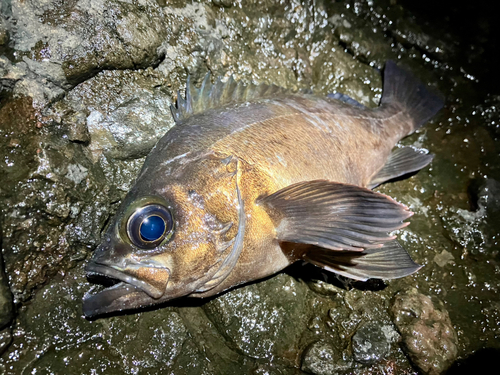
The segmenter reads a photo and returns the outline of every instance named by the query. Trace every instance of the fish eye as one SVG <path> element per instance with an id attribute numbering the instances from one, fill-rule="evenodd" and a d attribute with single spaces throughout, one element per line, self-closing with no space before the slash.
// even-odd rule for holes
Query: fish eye
<path id="1" fill-rule="evenodd" d="M 165 207 L 158 204 L 150 204 L 139 208 L 134 212 L 130 216 L 127 223 L 127 234 L 131 242 L 140 248 L 151 249 L 159 245 L 170 233 L 173 227 L 173 222 L 171 212 Z"/>

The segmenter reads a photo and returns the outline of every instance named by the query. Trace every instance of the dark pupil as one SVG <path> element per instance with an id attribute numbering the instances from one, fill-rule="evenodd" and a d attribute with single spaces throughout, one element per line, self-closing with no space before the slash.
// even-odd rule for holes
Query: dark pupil
<path id="1" fill-rule="evenodd" d="M 140 229 L 140 234 L 141 238 L 145 241 L 155 241 L 162 237 L 164 233 L 166 228 L 165 222 L 160 216 L 153 215 L 144 219 L 141 224 Z"/>

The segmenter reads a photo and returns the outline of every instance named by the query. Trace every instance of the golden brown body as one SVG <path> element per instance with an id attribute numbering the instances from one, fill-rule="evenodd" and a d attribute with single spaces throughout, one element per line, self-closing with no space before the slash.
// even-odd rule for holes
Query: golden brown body
<path id="1" fill-rule="evenodd" d="M 351 105 L 337 100 L 279 92 L 274 95 L 266 85 L 248 89 L 233 82 L 206 87 L 206 80 L 199 91 L 188 87 L 187 100 L 178 103 L 179 109 L 173 112 L 178 123 L 158 143 L 148 157 L 134 187 L 124 201 L 103 243 L 88 266 L 89 272 L 103 274 L 123 281 L 115 288 L 87 298 L 85 310 L 88 315 L 151 304 L 183 296 L 207 297 L 240 284 L 274 274 L 296 260 L 305 259 L 333 271 L 362 280 L 371 277 L 400 277 L 419 269 L 387 232 L 405 226 L 402 221 L 410 215 L 407 209 L 388 198 L 364 188 L 409 171 L 418 170 L 432 159 L 409 150 L 390 154 L 395 144 L 437 111 L 442 104 L 434 97 L 429 95 L 403 71 L 391 65 L 391 78 L 381 106 L 374 110 Z M 151 240 L 142 237 L 143 222 L 131 223 L 143 207 L 154 210 L 159 205 L 159 212 L 149 216 L 172 215 L 171 231 Z M 304 251 L 308 245 L 322 246 L 324 250 Z M 400 96 L 404 84 L 411 86 L 409 92 Z M 300 244 L 292 247 L 289 242 Z"/>
<path id="2" fill-rule="evenodd" d="M 298 182 L 322 179 L 366 187 L 372 175 L 382 168 L 395 143 L 410 131 L 411 119 L 405 118 L 405 114 L 394 108 L 381 108 L 376 111 L 359 109 L 338 101 L 293 95 L 278 99 L 268 99 L 248 105 L 238 106 L 239 116 L 243 119 L 251 119 L 251 113 L 262 111 L 259 107 L 264 107 L 271 112 L 269 118 L 256 121 L 241 122 L 239 127 L 219 140 L 204 137 L 202 146 L 224 157 L 233 156 L 239 160 L 239 184 L 245 204 L 248 219 L 241 256 L 234 270 L 222 284 L 199 296 L 212 296 L 232 286 L 274 274 L 298 259 L 286 252 L 276 238 L 274 224 L 264 208 L 254 203 L 260 196 L 266 195 Z M 212 122 L 207 128 L 221 124 L 227 113 L 235 110 L 233 105 L 226 110 L 220 109 L 209 115 Z M 180 126 L 191 127 L 189 122 Z M 212 185 L 214 181 L 207 181 L 207 185 Z"/>

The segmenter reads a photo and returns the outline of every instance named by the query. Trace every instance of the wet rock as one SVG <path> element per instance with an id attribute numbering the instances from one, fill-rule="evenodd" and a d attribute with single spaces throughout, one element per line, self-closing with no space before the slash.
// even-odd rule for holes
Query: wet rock
<path id="1" fill-rule="evenodd" d="M 346 359 L 344 354 L 329 343 L 324 341 L 319 341 L 310 345 L 304 352 L 302 362 L 301 369 L 306 372 L 317 375 L 333 375 L 338 373 L 351 367 L 352 365 L 350 361 Z"/>
<path id="2" fill-rule="evenodd" d="M 498 97 L 481 107 L 467 104 L 478 91 L 467 83 L 476 79 L 447 57 L 454 54 L 454 43 L 439 41 L 431 27 L 425 27 L 393 1 L 297 2 L 271 3 L 251 0 L 240 5 L 224 0 L 188 3 L 181 0 L 104 1 L 0 1 L 0 40 L 0 92 L 0 196 L 5 233 L 3 249 L 10 285 L 20 309 L 11 345 L 0 359 L 0 373 L 43 372 L 66 373 L 71 366 L 85 372 L 125 374 L 171 372 L 177 374 L 266 373 L 297 373 L 303 348 L 302 370 L 310 372 L 415 373 L 404 354 L 394 345 L 383 361 L 362 368 L 343 353 L 354 337 L 371 337 L 360 333 L 367 322 L 379 322 L 382 327 L 390 325 L 387 315 L 388 301 L 396 291 L 414 285 L 446 300 L 461 338 L 459 351 L 463 358 L 480 346 L 498 347 L 499 291 L 496 240 L 483 229 L 498 221 L 488 207 L 484 216 L 470 210 L 466 188 L 471 178 L 500 181 L 498 174 Z M 382 90 L 379 68 L 387 58 L 402 59 L 419 77 L 436 76 L 423 81 L 438 82 L 450 99 L 443 116 L 403 142 L 429 148 L 436 156 L 432 167 L 407 180 L 379 188 L 415 210 L 410 228 L 400 233 L 410 253 L 425 267 L 415 276 L 389 283 L 386 289 L 350 284 L 347 291 L 320 284 L 309 287 L 320 296 L 298 290 L 293 298 L 282 290 L 293 287 L 281 278 L 275 289 L 261 289 L 255 284 L 228 293 L 211 301 L 208 306 L 169 308 L 88 322 L 81 318 L 81 295 L 90 287 L 82 274 L 74 275 L 97 243 L 109 217 L 132 183 L 151 145 L 173 124 L 167 109 L 189 73 L 198 84 L 207 71 L 226 77 L 232 74 L 244 81 L 268 82 L 295 89 L 313 89 L 318 93 L 343 92 L 369 106 L 377 106 Z M 492 186 L 487 185 L 476 194 L 490 207 Z M 1 331 L 0 344 L 10 342 L 10 331 Z M 467 53 L 472 61 L 482 54 Z M 467 257 L 466 247 L 478 256 Z"/>
<path id="3" fill-rule="evenodd" d="M 85 291 L 85 280 L 82 267 L 68 272 L 65 277 L 44 287 L 35 296 L 31 304 L 23 308 L 19 313 L 19 321 L 23 329 L 16 331 L 17 342 L 12 345 L 18 357 L 2 363 L 10 366 L 14 363 L 30 372 L 41 372 L 64 373 L 69 368 L 78 368 L 81 373 L 89 373 L 102 371 L 129 374 L 135 374 L 139 371 L 150 373 L 157 373 L 162 369 L 172 369 L 184 343 L 189 338 L 182 319 L 177 312 L 170 308 L 125 316 L 120 316 L 94 321 L 88 321 L 83 317 L 81 309 L 81 299 Z"/>
<path id="4" fill-rule="evenodd" d="M 12 341 L 12 333 L 10 327 L 8 327 L 0 331 L 0 355 L 2 355 L 6 350 L 9 346 Z M 1 370 L 1 366 L 0 364 L 0 368 Z"/>
<path id="5" fill-rule="evenodd" d="M 2 252 L 0 250 L 0 330 L 6 327 L 12 321 L 13 313 L 12 294 L 10 290 L 7 277 L 4 271 L 4 265 Z M 2 229 L 0 225 L 0 246 L 2 243 Z M 0 352 L 2 351 L 0 347 Z"/>
<path id="6" fill-rule="evenodd" d="M 364 364 L 373 364 L 378 362 L 388 355 L 391 347 L 391 343 L 397 339 L 399 335 L 397 333 L 391 325 L 383 325 L 378 322 L 370 322 L 358 328 L 352 339 L 352 347 L 355 360 Z"/>
<path id="7" fill-rule="evenodd" d="M 17 57 L 26 63 L 26 69 L 52 82 L 57 86 L 67 88 L 88 78 L 97 72 L 106 69 L 121 69 L 145 67 L 160 61 L 157 49 L 169 31 L 164 24 L 161 9 L 155 1 L 143 1 L 139 4 L 135 3 L 108 1 L 91 1 L 84 0 L 66 2 L 49 1 L 44 3 L 12 1 L 12 22 L 16 23 L 16 30 L 11 37 L 17 51 Z"/>
<path id="8" fill-rule="evenodd" d="M 360 60 L 376 66 L 381 67 L 392 53 L 391 49 L 385 39 L 384 28 L 379 28 L 369 27 L 369 23 L 356 15 L 356 10 L 350 7 L 346 7 L 344 3 L 330 3 L 329 10 L 333 15 L 328 20 L 332 26 L 335 34 L 342 43 L 346 45 L 350 52 Z"/>
<path id="9" fill-rule="evenodd" d="M 376 106 L 380 100 L 381 88 L 381 77 L 377 72 L 356 60 L 349 55 L 345 53 L 343 48 L 339 47 L 334 47 L 319 54 L 313 61 L 313 83 L 316 89 L 326 93 L 339 92 L 349 96 L 365 106 L 372 107 Z M 325 35 L 322 36 L 322 42 L 326 45 L 333 45 L 337 44 L 334 35 L 325 31 Z"/>
<path id="10" fill-rule="evenodd" d="M 435 303 L 427 296 L 420 293 L 415 289 L 397 294 L 393 302 L 391 310 L 393 315 L 394 323 L 401 334 L 404 348 L 411 360 L 424 374 L 442 374 L 453 362 L 457 356 L 457 336 L 449 317 L 448 313 L 441 302 Z"/>
<path id="11" fill-rule="evenodd" d="M 492 179 L 486 179 L 479 189 L 478 196 L 478 205 L 480 209 L 486 209 L 487 213 L 493 217 L 497 217 L 500 213 L 500 182 L 496 180 Z"/>
<path id="12" fill-rule="evenodd" d="M 0 250 L 0 355 L 6 350 L 10 343 L 12 339 L 11 330 L 9 326 L 12 320 L 14 314 L 13 307 L 12 298 L 12 294 L 9 287 L 8 280 L 4 271 L 4 268 L 2 252 Z M 2 242 L 2 232 L 0 226 L 0 246 Z"/>
<path id="13" fill-rule="evenodd" d="M 484 208 L 474 212 L 469 210 L 455 207 L 451 207 L 443 216 L 443 227 L 446 229 L 449 236 L 454 243 L 466 249 L 473 254 L 476 254 L 484 252 L 488 241 L 487 237 L 483 230 L 482 231 L 487 215 L 486 211 Z"/>
<path id="14" fill-rule="evenodd" d="M 13 313 L 12 294 L 9 287 L 7 278 L 3 270 L 3 263 L 2 258 L 0 253 L 0 330 L 9 325 L 13 317 Z"/>
<path id="15" fill-rule="evenodd" d="M 321 295 L 330 296 L 342 295 L 346 292 L 343 289 L 327 282 L 320 280 L 315 280 L 308 283 L 309 287 L 315 292 Z"/>
<path id="16" fill-rule="evenodd" d="M 280 274 L 274 278 L 244 288 L 231 291 L 211 301 L 203 307 L 217 328 L 236 349 L 247 356 L 260 359 L 269 359 L 273 357 L 284 357 L 292 358 L 299 355 L 294 343 L 306 328 L 307 308 L 305 299 L 307 292 L 307 286 L 284 274 Z"/>
<path id="17" fill-rule="evenodd" d="M 6 46 L 9 40 L 9 32 L 7 27 L 8 27 L 7 23 L 5 19 L 11 15 L 11 13 L 10 2 L 5 1 L 1 1 L 3 2 L 0 2 L 0 47 L 5 46 Z"/>
<path id="18" fill-rule="evenodd" d="M 448 264 L 453 264 L 455 260 L 453 255 L 449 252 L 445 250 L 444 249 L 441 253 L 437 254 L 434 258 L 434 262 L 440 266 L 440 267 L 444 267 Z"/>
<path id="19" fill-rule="evenodd" d="M 228 8 L 232 6 L 233 1 L 231 0 L 213 0 L 214 5 L 218 6 L 222 6 Z"/>
<path id="20" fill-rule="evenodd" d="M 3 46 L 7 44 L 9 40 L 9 34 L 7 28 L 3 19 L 1 17 L 0 20 L 0 46 Z"/>
<path id="21" fill-rule="evenodd" d="M 66 270 L 74 266 L 76 261 L 84 259 L 89 247 L 95 246 L 109 214 L 111 202 L 116 202 L 129 188 L 142 161 L 110 162 L 104 157 L 94 164 L 82 143 L 70 141 L 65 134 L 71 120 L 62 121 L 54 109 L 49 116 L 44 116 L 35 108 L 32 98 L 24 97 L 7 101 L 0 109 L 0 134 L 5 142 L 0 143 L 0 154 L 3 162 L 0 166 L 0 177 L 3 182 L 0 188 L 3 204 L 3 243 L 5 267 L 10 279 L 10 283 L 16 302 L 30 297 L 32 289 L 47 281 L 60 270 Z"/>
<path id="22" fill-rule="evenodd" d="M 170 109 L 171 101 L 169 94 L 165 92 L 166 82 L 165 78 L 152 70 L 138 71 L 110 71 L 99 74 L 76 87 L 56 109 L 67 130 L 68 137 L 88 144 L 88 149 L 94 162 L 98 161 L 102 154 L 114 159 L 137 159 L 148 154 L 159 138 L 174 125 Z"/>

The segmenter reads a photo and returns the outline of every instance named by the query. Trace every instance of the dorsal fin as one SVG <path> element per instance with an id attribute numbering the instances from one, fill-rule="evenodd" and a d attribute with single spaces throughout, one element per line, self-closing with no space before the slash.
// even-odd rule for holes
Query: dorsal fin
<path id="1" fill-rule="evenodd" d="M 245 85 L 241 82 L 236 82 L 231 75 L 226 82 L 222 82 L 220 76 L 213 85 L 210 79 L 210 73 L 207 73 L 200 87 L 196 88 L 192 82 L 191 76 L 188 76 L 187 82 L 185 99 L 177 91 L 177 98 L 176 105 L 171 105 L 171 109 L 173 117 L 176 123 L 181 121 L 192 115 L 200 113 L 212 108 L 217 108 L 230 103 L 241 103 L 252 100 L 274 97 L 287 93 L 292 93 L 292 91 L 286 89 L 275 85 L 261 84 L 253 84 Z"/>

